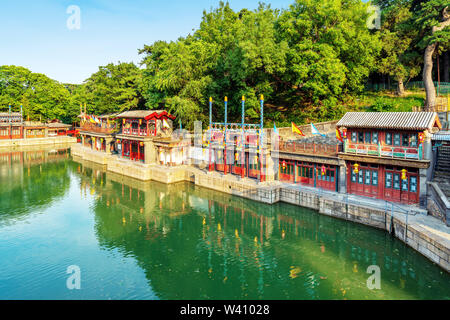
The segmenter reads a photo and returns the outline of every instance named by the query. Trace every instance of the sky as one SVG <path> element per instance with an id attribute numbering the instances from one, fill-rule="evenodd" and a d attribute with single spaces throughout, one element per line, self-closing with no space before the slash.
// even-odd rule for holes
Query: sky
<path id="1" fill-rule="evenodd" d="M 181 36 L 185 36 L 199 27 L 203 11 L 218 7 L 220 0 L 132 0 L 128 1 L 110 0 L 0 0 L 0 65 L 14 65 L 26 67 L 33 72 L 42 73 L 53 79 L 66 83 L 80 84 L 100 67 L 109 63 L 128 62 L 140 63 L 142 57 L 138 55 L 138 49 L 157 40 L 174 41 Z M 235 11 L 243 8 L 256 9 L 260 0 L 229 0 L 230 5 Z M 286 9 L 295 0 L 265 0 L 274 8 Z M 76 11 L 67 11 L 72 4 L 79 8 L 79 20 L 76 19 Z M 76 21 L 80 21 L 78 30 Z"/>

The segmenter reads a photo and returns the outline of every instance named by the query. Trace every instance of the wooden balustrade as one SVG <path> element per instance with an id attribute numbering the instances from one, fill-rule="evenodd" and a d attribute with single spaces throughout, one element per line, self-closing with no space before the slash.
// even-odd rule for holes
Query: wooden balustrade
<path id="1" fill-rule="evenodd" d="M 297 141 L 287 141 L 289 142 L 280 141 L 279 146 L 279 152 L 287 152 L 303 154 L 313 154 L 333 156 L 337 155 L 338 152 L 342 150 L 339 144 L 327 144 L 309 143 Z"/>

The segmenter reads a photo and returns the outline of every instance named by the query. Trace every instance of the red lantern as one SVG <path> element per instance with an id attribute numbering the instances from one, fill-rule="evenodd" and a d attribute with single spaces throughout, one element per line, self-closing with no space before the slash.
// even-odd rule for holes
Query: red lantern
<path id="1" fill-rule="evenodd" d="M 144 142 L 140 142 L 140 146 L 144 146 Z"/>
<path id="2" fill-rule="evenodd" d="M 323 165 L 322 165 L 321 170 L 321 174 L 323 177 L 326 173 L 326 167 Z"/>
<path id="3" fill-rule="evenodd" d="M 286 161 L 284 161 L 283 160 L 282 165 L 283 171 L 286 167 Z"/>
<path id="4" fill-rule="evenodd" d="M 347 139 L 347 129 L 344 128 L 342 131 L 343 137 L 345 139 Z"/>

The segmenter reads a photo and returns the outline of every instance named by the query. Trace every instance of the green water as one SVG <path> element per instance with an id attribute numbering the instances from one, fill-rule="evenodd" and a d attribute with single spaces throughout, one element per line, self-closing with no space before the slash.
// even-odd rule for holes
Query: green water
<path id="1" fill-rule="evenodd" d="M 185 184 L 167 185 L 151 182 L 145 183 L 104 172 L 98 165 L 74 162 L 65 151 L 58 152 L 0 154 L 0 299 L 450 299 L 450 275 L 412 249 L 381 231 L 321 215 L 311 210 L 285 204 L 266 205 Z M 75 264 L 81 269 L 81 290 L 68 290 L 66 268 Z M 369 290 L 366 283 L 370 275 L 366 272 L 369 265 L 379 265 L 381 272 L 381 289 Z"/>

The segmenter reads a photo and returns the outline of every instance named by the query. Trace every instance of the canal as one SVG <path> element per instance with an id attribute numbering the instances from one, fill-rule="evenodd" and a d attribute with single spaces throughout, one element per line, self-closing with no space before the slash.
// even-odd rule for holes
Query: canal
<path id="1" fill-rule="evenodd" d="M 0 299 L 450 299 L 450 275 L 421 255 L 383 231 L 321 215 L 311 210 L 282 203 L 267 205 L 201 188 L 188 183 L 166 185 L 154 182 L 141 182 L 103 171 L 101 166 L 71 158 L 67 149 L 0 153 Z M 81 272 L 81 289 L 68 290 L 66 283 L 69 276 L 66 271 L 69 266 L 78 266 Z M 379 267 L 381 288 L 370 290 L 367 285 L 369 265 Z"/>

